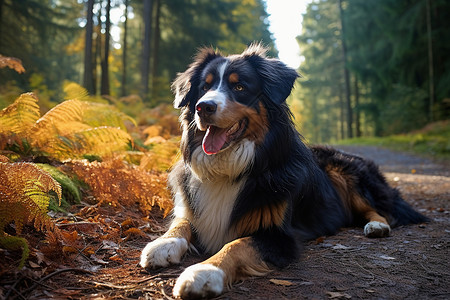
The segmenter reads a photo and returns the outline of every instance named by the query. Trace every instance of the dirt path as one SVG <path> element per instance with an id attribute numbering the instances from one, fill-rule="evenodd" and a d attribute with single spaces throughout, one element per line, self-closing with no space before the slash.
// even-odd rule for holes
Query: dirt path
<path id="1" fill-rule="evenodd" d="M 450 299 L 450 168 L 427 159 L 373 147 L 340 147 L 345 151 L 371 158 L 377 162 L 391 184 L 399 189 L 407 201 L 433 221 L 428 224 L 404 226 L 393 230 L 392 236 L 382 239 L 369 239 L 363 236 L 362 228 L 346 228 L 334 236 L 321 238 L 306 244 L 301 259 L 284 270 L 273 272 L 263 278 L 253 278 L 238 284 L 217 299 L 389 299 Z M 0 299 L 42 299 L 46 298 L 71 299 L 171 299 L 172 288 L 176 279 L 185 267 L 205 259 L 194 255 L 187 257 L 181 266 L 176 266 L 148 273 L 137 266 L 140 252 L 148 240 L 148 236 L 155 238 L 164 232 L 160 219 L 147 221 L 137 208 L 130 207 L 121 212 L 111 211 L 106 208 L 92 208 L 99 217 L 95 227 L 78 230 L 79 234 L 85 235 L 86 244 L 96 250 L 94 256 L 72 255 L 71 259 L 61 258 L 58 263 L 49 265 L 38 261 L 40 257 L 32 257 L 26 269 L 13 275 L 0 276 Z M 123 238 L 119 244 L 95 238 L 98 231 L 105 231 L 114 224 L 119 224 L 131 216 L 147 237 L 138 236 L 134 239 Z"/>

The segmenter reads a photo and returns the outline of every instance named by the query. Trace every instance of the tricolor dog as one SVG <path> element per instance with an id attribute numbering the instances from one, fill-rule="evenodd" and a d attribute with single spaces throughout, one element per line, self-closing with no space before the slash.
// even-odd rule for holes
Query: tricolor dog
<path id="1" fill-rule="evenodd" d="M 276 268 L 282 268 L 299 257 L 301 241 L 332 234 L 344 226 L 363 226 L 366 237 L 384 237 L 389 235 L 393 226 L 427 221 L 425 217 L 413 210 L 401 197 L 398 191 L 390 186 L 372 161 L 325 147 L 307 147 L 294 127 L 291 112 L 285 102 L 299 74 L 278 60 L 266 57 L 266 49 L 254 43 L 239 55 L 223 56 L 217 51 L 207 48 L 200 50 L 194 61 L 184 73 L 179 74 L 173 84 L 175 95 L 174 106 L 181 109 L 180 121 L 182 128 L 181 152 L 183 157 L 171 170 L 169 182 L 175 204 L 172 224 L 164 235 L 148 244 L 142 251 L 140 265 L 145 268 L 157 268 L 179 263 L 191 245 L 211 255 L 207 260 L 186 268 L 176 281 L 172 295 L 184 298 L 217 296 L 236 281 L 251 276 L 261 276 Z"/>

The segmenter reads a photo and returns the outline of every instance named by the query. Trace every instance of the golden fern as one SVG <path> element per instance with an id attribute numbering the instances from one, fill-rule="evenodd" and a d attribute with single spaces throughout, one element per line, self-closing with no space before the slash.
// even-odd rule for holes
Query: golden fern
<path id="1" fill-rule="evenodd" d="M 156 205 L 163 209 L 165 216 L 170 212 L 173 206 L 169 192 L 167 189 L 167 173 L 150 173 L 135 166 L 124 163 L 122 159 L 114 159 L 101 162 L 73 161 L 67 164 L 76 175 L 90 186 L 95 197 L 100 203 L 106 203 L 110 205 L 116 206 L 120 205 L 125 206 L 138 202 L 141 208 L 144 212 L 148 212 Z"/>
<path id="2" fill-rule="evenodd" d="M 68 158 L 79 158 L 85 155 L 97 155 L 101 156 L 108 155 L 116 151 L 125 150 L 132 139 L 125 130 L 124 120 L 129 118 L 109 105 L 76 100 L 68 100 L 56 106 L 37 121 L 31 128 L 29 133 L 33 147 L 37 148 L 44 152 L 61 159 Z"/>
<path id="3" fill-rule="evenodd" d="M 29 249 L 25 239 L 19 237 L 6 235 L 4 231 L 6 225 L 14 221 L 17 234 L 21 233 L 24 224 L 32 224 L 37 230 L 54 229 L 53 223 L 47 213 L 50 198 L 48 193 L 53 190 L 60 200 L 62 192 L 60 185 L 47 173 L 32 163 L 9 163 L 5 156 L 0 155 L 0 195 L 0 245 L 5 248 L 13 250 L 22 248 L 23 252 L 19 267 L 22 267 L 28 256 Z"/>
<path id="4" fill-rule="evenodd" d="M 115 152 L 125 150 L 127 149 L 131 138 L 129 134 L 119 128 L 103 126 L 101 127 L 87 128 L 83 129 L 80 125 L 80 130 L 75 132 L 70 132 L 63 135 L 54 136 L 49 138 L 40 146 L 40 150 L 50 154 L 55 157 L 63 159 L 66 158 L 81 158 L 90 155 L 98 156 L 102 157 L 106 156 L 110 156 Z"/>
<path id="5" fill-rule="evenodd" d="M 48 192 L 53 190 L 61 199 L 61 186 L 48 173 L 31 163 L 13 163 L 5 162 L 5 157 L 0 155 L 3 159 L 0 163 L 0 192 L 1 197 L 0 206 L 0 235 L 2 234 L 5 226 L 14 220 L 17 232 L 20 233 L 24 224 L 32 222 L 37 230 L 41 230 L 45 228 L 51 226 L 50 220 L 46 213 L 50 199 Z"/>
<path id="6" fill-rule="evenodd" d="M 1 68 L 10 67 L 8 68 L 15 70 L 18 74 L 26 72 L 22 64 L 21 60 L 13 57 L 6 57 L 2 55 L 0 55 L 0 68 Z"/>
<path id="7" fill-rule="evenodd" d="M 87 90 L 83 87 L 73 82 L 68 82 L 64 84 L 63 90 L 65 94 L 64 100 L 68 100 L 73 99 L 83 100 L 87 100 L 89 96 L 89 94 Z"/>
<path id="8" fill-rule="evenodd" d="M 37 103 L 38 99 L 33 93 L 24 93 L 18 98 L 12 104 L 0 111 L 0 133 L 7 134 L 16 134 L 22 137 L 25 137 L 27 131 L 31 128 L 40 117 L 40 112 L 39 107 Z"/>

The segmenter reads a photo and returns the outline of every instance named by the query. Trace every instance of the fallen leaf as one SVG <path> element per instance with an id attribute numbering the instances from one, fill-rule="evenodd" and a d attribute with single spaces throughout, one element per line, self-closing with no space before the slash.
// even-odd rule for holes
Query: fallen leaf
<path id="1" fill-rule="evenodd" d="M 95 262 L 102 265 L 106 265 L 110 262 L 107 262 L 102 259 L 97 257 L 96 255 L 92 254 L 91 256 L 90 254 L 90 259 Z"/>
<path id="2" fill-rule="evenodd" d="M 380 258 L 387 260 L 395 260 L 395 258 L 393 257 L 388 256 L 384 255 L 381 255 Z"/>
<path id="3" fill-rule="evenodd" d="M 315 240 L 315 244 L 320 244 L 324 242 L 325 238 L 326 237 L 322 236 L 320 237 Z"/>
<path id="4" fill-rule="evenodd" d="M 326 293 L 329 297 L 331 299 L 350 299 L 352 298 L 349 294 L 345 293 L 337 292 L 326 292 Z"/>
<path id="5" fill-rule="evenodd" d="M 332 247 L 332 249 L 337 250 L 346 250 L 351 248 L 352 247 L 345 246 L 341 244 L 337 244 L 336 246 Z"/>
<path id="6" fill-rule="evenodd" d="M 272 279 L 270 279 L 269 281 L 277 285 L 284 286 L 290 286 L 294 284 L 290 281 L 286 280 Z"/>
<path id="7" fill-rule="evenodd" d="M 28 261 L 29 264 L 31 268 L 40 268 L 39 264 L 37 264 L 31 261 Z"/>
<path id="8" fill-rule="evenodd" d="M 115 255 L 114 255 L 108 258 L 111 260 L 119 262 L 124 262 L 122 258 L 120 258 L 117 254 Z"/>

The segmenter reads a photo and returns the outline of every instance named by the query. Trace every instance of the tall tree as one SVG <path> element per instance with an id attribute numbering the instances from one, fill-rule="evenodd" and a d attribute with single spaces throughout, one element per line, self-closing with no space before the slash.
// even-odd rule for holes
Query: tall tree
<path id="1" fill-rule="evenodd" d="M 93 33 L 93 12 L 94 0 L 88 0 L 86 5 L 87 11 L 86 23 L 85 30 L 85 41 L 84 70 L 83 85 L 90 94 L 95 94 L 94 82 L 93 71 L 93 62 L 92 49 L 93 45 L 92 41 Z"/>
<path id="2" fill-rule="evenodd" d="M 428 63 L 429 85 L 429 117 L 430 121 L 434 121 L 434 112 L 433 114 L 434 106 L 434 97 L 435 99 L 434 90 L 434 79 L 433 54 L 432 37 L 431 30 L 432 32 L 431 15 L 431 7 L 430 0 L 426 0 L 426 5 L 427 35 Z"/>
<path id="3" fill-rule="evenodd" d="M 144 32 L 142 50 L 141 76 L 141 94 L 144 99 L 148 100 L 149 86 L 150 62 L 151 37 L 152 27 L 152 0 L 144 0 L 144 7 L 143 11 L 144 21 Z"/>
<path id="4" fill-rule="evenodd" d="M 101 76 L 101 95 L 110 95 L 109 74 L 109 59 L 110 39 L 110 35 L 111 21 L 110 17 L 111 5 L 111 0 L 107 0 L 106 4 L 105 23 L 105 36 L 103 50 L 103 54 L 101 66 L 102 71 Z"/>
<path id="5" fill-rule="evenodd" d="M 154 0 L 154 18 L 153 42 L 151 60 L 151 71 L 152 93 L 152 97 L 155 97 L 157 91 L 156 90 L 157 81 L 158 73 L 159 49 L 160 37 L 160 32 L 161 4 L 161 0 Z"/>
<path id="6" fill-rule="evenodd" d="M 128 28 L 128 14 L 129 0 L 125 0 L 124 19 L 124 25 L 123 23 L 124 30 L 122 47 L 123 51 L 122 56 L 122 70 L 121 91 L 121 95 L 126 97 L 127 93 L 127 50 L 128 46 L 127 42 Z"/>
<path id="7" fill-rule="evenodd" d="M 342 53 L 342 57 L 344 65 L 344 70 L 343 68 L 344 73 L 345 95 L 346 102 L 347 120 L 347 134 L 349 138 L 353 137 L 352 125 L 353 123 L 353 115 L 351 102 L 350 91 L 350 78 L 349 71 L 347 65 L 347 50 L 345 36 L 345 30 L 344 13 L 342 4 L 342 0 L 339 0 L 340 23 L 341 27 L 341 37 Z"/>
<path id="8" fill-rule="evenodd" d="M 345 104 L 345 96 L 343 76 L 344 64 L 342 57 L 342 48 L 340 44 L 339 8 L 335 1 L 322 1 L 309 5 L 303 20 L 303 33 L 298 39 L 305 61 L 301 66 L 300 71 L 305 77 L 300 83 L 301 87 L 301 99 L 303 103 L 304 111 L 303 131 L 306 137 L 316 142 L 327 142 L 345 137 L 346 133 L 343 129 L 347 127 Z"/>

